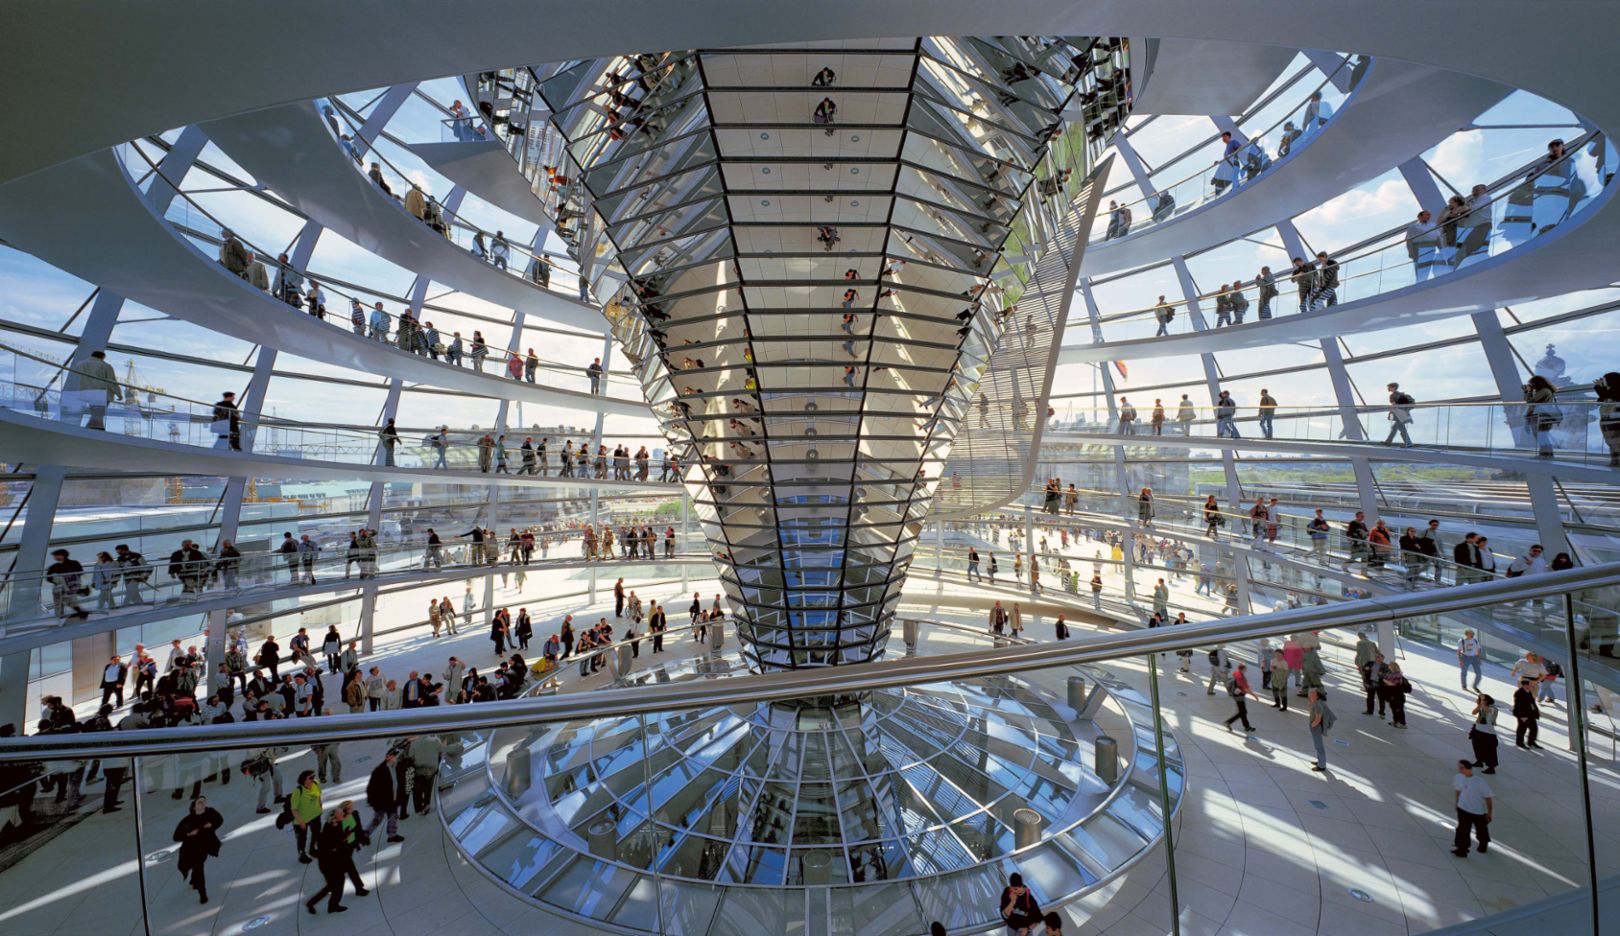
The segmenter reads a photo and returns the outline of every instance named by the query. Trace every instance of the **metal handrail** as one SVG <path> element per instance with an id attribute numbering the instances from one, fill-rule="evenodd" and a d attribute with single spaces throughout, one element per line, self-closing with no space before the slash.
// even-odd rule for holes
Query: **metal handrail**
<path id="1" fill-rule="evenodd" d="M 945 680 L 1025 673 L 1032 669 L 1083 664 L 1170 651 L 1209 643 L 1273 637 L 1299 631 L 1362 626 L 1399 618 L 1448 613 L 1505 601 L 1562 596 L 1575 589 L 1620 585 L 1620 562 L 1439 590 L 1161 628 L 1102 634 L 1076 641 L 969 651 L 928 657 L 732 677 L 717 687 L 709 681 L 635 687 L 482 704 L 329 716 L 321 719 L 171 728 L 143 739 L 139 734 L 112 733 L 11 739 L 0 745 L 0 763 L 51 758 L 162 755 L 284 743 L 327 743 L 429 732 L 469 731 L 555 721 L 617 717 L 679 710 L 782 701 L 900 687 Z"/>

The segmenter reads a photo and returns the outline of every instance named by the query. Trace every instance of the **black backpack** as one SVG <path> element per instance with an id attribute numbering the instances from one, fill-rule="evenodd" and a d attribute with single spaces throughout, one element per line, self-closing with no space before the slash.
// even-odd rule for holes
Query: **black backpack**
<path id="1" fill-rule="evenodd" d="M 1219 652 L 1213 649 L 1207 652 L 1207 659 L 1212 666 L 1216 666 L 1219 665 Z"/>

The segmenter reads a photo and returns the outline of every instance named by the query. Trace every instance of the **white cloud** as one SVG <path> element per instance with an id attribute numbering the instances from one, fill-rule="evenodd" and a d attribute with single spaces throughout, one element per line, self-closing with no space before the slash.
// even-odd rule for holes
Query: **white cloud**
<path id="1" fill-rule="evenodd" d="M 1301 215 L 1295 221 L 1300 226 L 1313 226 L 1318 224 L 1335 225 L 1351 221 L 1365 222 L 1393 212 L 1402 211 L 1414 203 L 1404 179 L 1386 179 L 1370 191 L 1364 188 L 1355 189 Z M 1354 241 L 1356 237 L 1336 237 L 1330 243 L 1337 244 Z"/>
<path id="2" fill-rule="evenodd" d="M 1484 164 L 1484 134 L 1477 131 L 1455 133 L 1439 144 L 1428 161 L 1434 171 L 1460 189 L 1469 187 L 1462 180 L 1470 179 L 1480 175 Z"/>

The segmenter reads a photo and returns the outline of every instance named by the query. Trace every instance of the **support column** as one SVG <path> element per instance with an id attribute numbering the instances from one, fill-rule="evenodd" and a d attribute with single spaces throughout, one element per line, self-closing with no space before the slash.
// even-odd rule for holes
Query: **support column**
<path id="1" fill-rule="evenodd" d="M 1309 61 L 1320 71 L 1329 78 L 1331 84 L 1340 92 L 1348 92 L 1351 87 L 1350 82 L 1351 70 L 1340 66 L 1344 63 L 1342 57 L 1332 52 L 1320 50 L 1303 50 Z"/>
<path id="2" fill-rule="evenodd" d="M 242 397 L 241 410 L 244 450 L 251 452 L 253 435 L 257 432 L 259 419 L 278 353 L 277 349 L 261 346 L 255 361 L 254 369 Z M 220 510 L 219 532 L 213 547 L 216 552 L 223 540 L 234 541 L 237 537 L 248 478 L 244 476 L 234 476 L 227 479 Z M 205 644 L 205 681 L 210 680 L 224 661 L 227 612 L 223 609 L 210 612 Z"/>
<path id="3" fill-rule="evenodd" d="M 19 737 L 25 734 L 29 725 L 27 696 L 30 677 L 32 673 L 32 649 L 0 656 L 0 725 L 13 725 Z"/>
<path id="4" fill-rule="evenodd" d="M 1337 338 L 1327 338 L 1320 341 L 1325 365 L 1335 396 L 1340 415 L 1343 438 L 1349 441 L 1368 441 L 1365 424 L 1358 411 L 1358 405 Z M 1367 457 L 1353 456 L 1348 459 L 1357 485 L 1358 501 L 1370 527 L 1379 517 L 1379 502 L 1374 476 Z M 1275 226 L 1289 257 L 1309 257 L 1309 252 L 1292 221 L 1286 219 Z"/>
<path id="5" fill-rule="evenodd" d="M 1234 141 L 1241 145 L 1247 146 L 1249 139 L 1236 122 L 1228 115 L 1212 115 L 1211 119 L 1218 131 L 1231 133 Z"/>
<path id="6" fill-rule="evenodd" d="M 500 485 L 489 483 L 484 515 L 487 519 L 486 528 L 494 533 L 494 541 L 485 543 L 486 552 L 491 549 L 495 549 L 496 565 L 501 562 L 501 540 L 499 508 Z M 484 590 L 483 615 L 486 628 L 492 624 L 494 615 L 494 571 L 484 574 Z M 524 313 L 520 310 L 514 310 L 512 329 L 506 349 L 508 358 L 520 353 Z M 510 401 L 503 396 L 497 406 L 495 429 L 497 442 L 507 431 Z"/>
<path id="7" fill-rule="evenodd" d="M 1420 207 L 1431 212 L 1436 219 L 1447 204 L 1447 200 L 1423 160 L 1419 157 L 1402 162 L 1397 168 Z"/>
<path id="8" fill-rule="evenodd" d="M 1128 507 L 1132 488 L 1123 445 L 1115 445 L 1113 449 L 1116 478 L 1120 493 L 1120 518 L 1129 522 L 1130 514 Z M 1080 291 L 1086 308 L 1094 342 L 1099 343 L 1103 341 L 1100 323 L 1100 313 L 1094 298 L 1089 278 L 1083 278 L 1080 282 Z M 1116 387 L 1107 362 L 1098 362 L 1098 367 L 1105 393 L 1109 426 L 1116 426 L 1118 421 Z M 1135 599 L 1134 574 L 1134 542 L 1128 542 L 1122 552 L 1124 557 L 1122 568 L 1124 583 L 1123 592 L 1128 602 Z"/>
<path id="9" fill-rule="evenodd" d="M 378 587 L 373 579 L 367 581 L 362 591 L 359 621 L 359 636 L 362 654 L 370 654 L 374 647 L 374 630 L 373 623 Z M 383 482 L 373 482 L 368 493 L 367 510 L 367 529 L 377 531 L 380 525 L 385 486 Z M 389 420 L 396 418 L 403 384 L 401 378 L 390 378 L 379 425 L 386 425 Z M 380 464 L 384 458 L 380 446 L 374 456 L 374 462 Z M 413 289 L 413 296 L 425 288 L 425 280 L 419 279 L 419 289 Z"/>
<path id="10" fill-rule="evenodd" d="M 387 124 L 415 91 L 418 83 L 411 82 L 392 86 L 375 103 L 365 121 L 353 134 L 351 140 L 357 153 L 365 156 L 375 139 L 381 134 Z"/>
<path id="11" fill-rule="evenodd" d="M 1523 390 L 1516 357 L 1495 310 L 1474 313 L 1471 317 L 1506 413 L 1516 413 L 1512 405 L 1523 400 Z M 1549 557 L 1559 552 L 1570 552 L 1575 557 L 1565 533 L 1557 488 L 1551 475 L 1527 472 L 1525 478 L 1541 544 Z M 1522 410 L 1508 419 L 1510 429 L 1517 434 L 1522 426 Z"/>
<path id="12" fill-rule="evenodd" d="M 610 369 L 613 340 L 611 330 L 604 338 L 602 358 L 602 374 L 598 393 L 605 396 L 607 389 L 607 373 Z M 605 413 L 598 409 L 594 426 L 591 445 L 591 457 L 593 458 L 602 441 Z M 599 489 L 593 485 L 590 491 L 589 523 L 594 527 L 599 523 Z M 594 604 L 597 597 L 597 567 L 593 565 L 589 568 L 588 601 Z"/>
<path id="13" fill-rule="evenodd" d="M 678 550 L 690 536 L 689 530 L 691 501 L 689 492 L 682 492 L 680 524 L 677 541 Z M 681 586 L 683 593 L 690 587 L 689 578 L 689 567 L 684 563 L 680 565 Z"/>
<path id="14" fill-rule="evenodd" d="M 1115 136 L 1114 145 L 1136 184 L 1146 198 L 1152 198 L 1158 194 L 1151 176 L 1130 141 L 1128 131 Z"/>
<path id="15" fill-rule="evenodd" d="M 1523 380 L 1518 361 L 1498 317 L 1498 311 L 1494 310 L 1474 313 L 1470 316 L 1503 405 L 1503 415 L 1506 428 L 1517 445 L 1534 440 L 1526 437 L 1523 401 Z"/>
<path id="16" fill-rule="evenodd" d="M 1198 290 L 1183 257 L 1174 257 L 1172 263 L 1187 306 L 1188 314 L 1195 331 L 1206 331 L 1207 326 L 1197 299 Z M 1234 550 L 1232 554 L 1232 566 L 1238 591 L 1238 607 L 1241 614 L 1252 613 L 1251 591 L 1248 561 L 1245 555 Z M 1226 490 L 1228 508 L 1235 513 L 1242 503 L 1241 490 L 1236 471 L 1234 453 L 1228 448 L 1223 448 L 1221 454 Z M 1220 379 L 1213 354 L 1205 351 L 1200 356 L 1205 374 L 1206 386 L 1212 407 L 1219 395 Z"/>
<path id="17" fill-rule="evenodd" d="M 61 464 L 36 466 L 27 501 L 27 510 L 18 542 L 18 547 L 9 577 L 10 586 L 14 591 L 9 604 L 10 616 L 14 618 L 35 618 L 42 610 L 43 583 L 41 579 L 48 564 L 48 550 L 66 470 Z"/>

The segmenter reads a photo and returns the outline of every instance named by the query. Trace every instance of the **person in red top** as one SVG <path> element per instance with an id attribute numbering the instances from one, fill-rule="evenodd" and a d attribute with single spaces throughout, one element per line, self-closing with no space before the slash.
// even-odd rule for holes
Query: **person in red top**
<path id="1" fill-rule="evenodd" d="M 1228 731 L 1232 730 L 1233 722 L 1241 720 L 1246 733 L 1257 730 L 1250 724 L 1247 713 L 1247 696 L 1252 695 L 1259 698 L 1253 691 L 1246 676 L 1245 665 L 1240 662 L 1232 672 L 1228 680 L 1228 691 L 1236 704 L 1235 714 L 1224 721 Z"/>
<path id="2" fill-rule="evenodd" d="M 1384 520 L 1380 519 L 1368 533 L 1368 542 L 1371 548 L 1372 556 L 1368 566 L 1376 568 L 1382 567 L 1392 554 L 1392 546 L 1390 533 Z"/>

